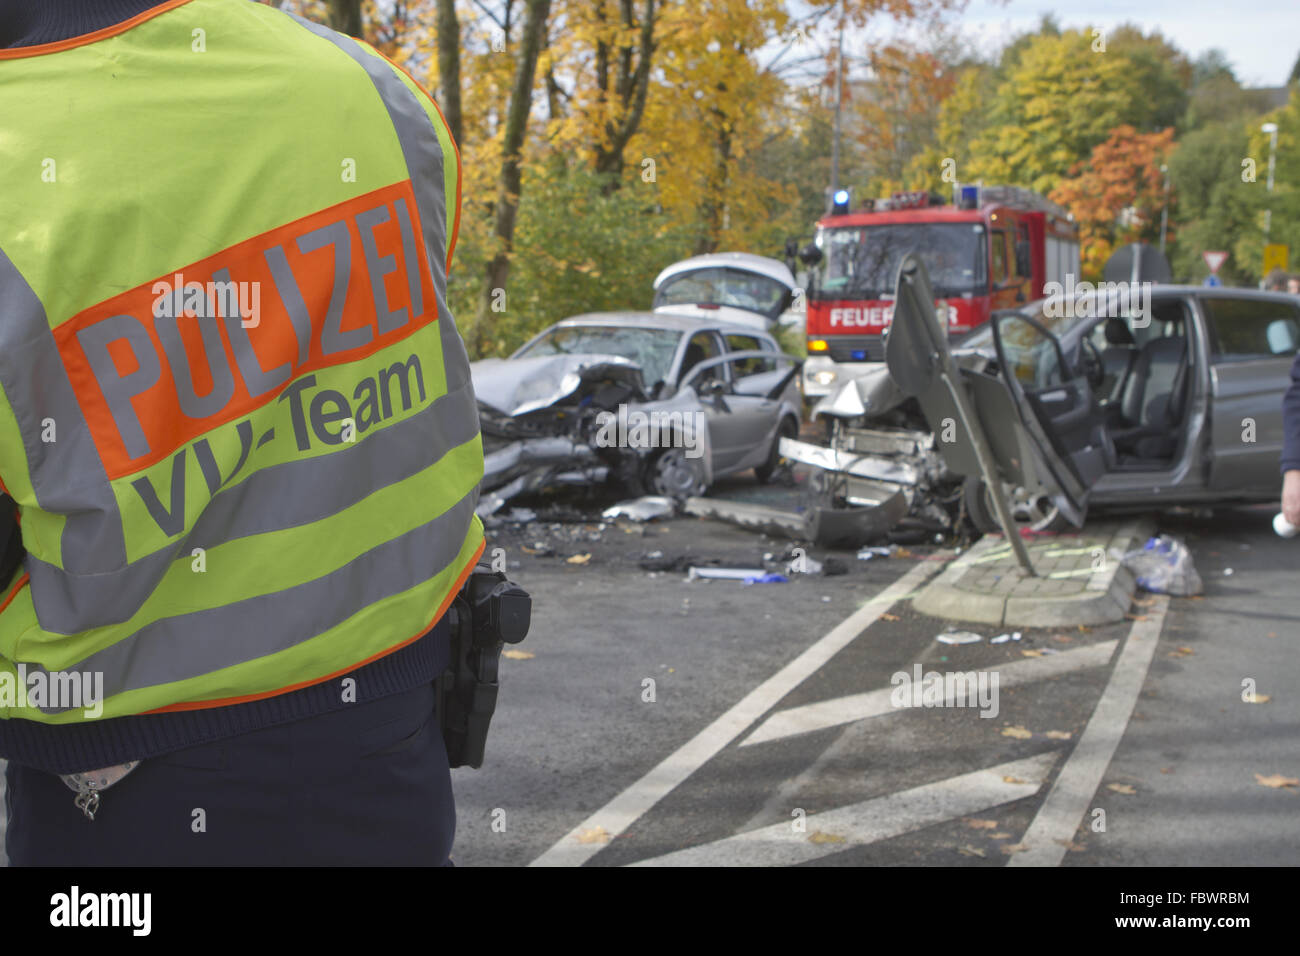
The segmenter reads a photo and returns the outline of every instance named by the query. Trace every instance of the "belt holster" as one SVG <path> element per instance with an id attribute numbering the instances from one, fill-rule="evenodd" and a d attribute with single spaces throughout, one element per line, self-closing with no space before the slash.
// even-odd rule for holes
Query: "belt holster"
<path id="1" fill-rule="evenodd" d="M 477 769 L 482 765 L 488 728 L 497 700 L 499 657 L 505 643 L 519 643 L 526 635 L 530 624 L 531 599 L 523 589 L 484 565 L 478 565 L 454 599 L 446 614 L 450 633 L 450 660 L 448 669 L 436 679 L 436 715 L 443 737 L 451 767 L 469 766 Z"/>

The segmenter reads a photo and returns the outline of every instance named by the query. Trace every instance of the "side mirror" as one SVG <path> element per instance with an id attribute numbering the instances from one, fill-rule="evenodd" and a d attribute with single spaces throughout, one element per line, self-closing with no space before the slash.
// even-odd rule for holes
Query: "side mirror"
<path id="1" fill-rule="evenodd" d="M 813 242 L 809 242 L 799 254 L 799 258 L 806 265 L 810 267 L 817 265 L 822 260 L 823 256 L 822 250 Z"/>
<path id="2" fill-rule="evenodd" d="M 1032 268 L 1030 246 L 1028 240 L 1020 240 L 1015 243 L 1015 257 L 1017 274 L 1022 277 L 1030 277 Z"/>

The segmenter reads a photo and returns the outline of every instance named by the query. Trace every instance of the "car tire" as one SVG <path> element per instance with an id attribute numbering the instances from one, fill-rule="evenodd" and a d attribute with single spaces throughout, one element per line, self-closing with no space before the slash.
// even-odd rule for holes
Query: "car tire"
<path id="1" fill-rule="evenodd" d="M 668 447 L 654 453 L 646 463 L 641 483 L 644 494 L 678 498 L 683 498 L 702 495 L 707 489 L 701 459 L 687 457 L 683 447 Z"/>
<path id="2" fill-rule="evenodd" d="M 1067 530 L 1071 527 L 1070 523 L 1055 505 L 1045 498 L 1037 501 L 1031 501 L 1023 493 L 1016 495 L 1021 490 L 1007 488 L 1014 519 L 1018 527 L 1041 532 L 1058 532 Z M 963 496 L 969 521 L 980 533 L 1000 533 L 1002 529 L 985 483 L 981 478 L 967 478 L 963 486 Z"/>
<path id="3" fill-rule="evenodd" d="M 755 475 L 760 483 L 766 484 L 770 482 L 783 461 L 779 449 L 781 437 L 797 438 L 799 433 L 799 424 L 794 418 L 786 416 L 780 422 L 766 462 L 754 468 Z"/>

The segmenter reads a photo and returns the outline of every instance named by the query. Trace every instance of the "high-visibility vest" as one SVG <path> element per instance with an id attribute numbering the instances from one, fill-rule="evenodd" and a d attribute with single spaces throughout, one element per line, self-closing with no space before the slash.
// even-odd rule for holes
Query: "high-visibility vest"
<path id="1" fill-rule="evenodd" d="M 445 302 L 445 271 L 459 218 L 459 159 L 441 113 L 416 82 L 365 44 L 246 0 L 175 0 L 104 31 L 45 46 L 0 50 L 0 479 L 19 507 L 26 565 L 0 596 L 0 717 L 56 723 L 218 706 L 273 696 L 347 672 L 415 640 L 440 617 L 483 549 L 483 528 L 475 513 L 483 456 L 466 352 Z M 72 706 L 76 683 L 102 687 L 101 708 Z"/>

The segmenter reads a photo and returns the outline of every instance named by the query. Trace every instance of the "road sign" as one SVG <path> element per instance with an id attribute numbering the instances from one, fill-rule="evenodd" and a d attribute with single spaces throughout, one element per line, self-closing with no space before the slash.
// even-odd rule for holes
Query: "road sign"
<path id="1" fill-rule="evenodd" d="M 1267 244 L 1264 248 L 1262 271 L 1265 276 L 1275 268 L 1287 271 L 1289 260 L 1289 247 L 1285 244 Z"/>
<path id="2" fill-rule="evenodd" d="M 1215 275 L 1211 274 L 1203 279 L 1203 286 L 1218 287 L 1222 285 L 1222 281 Z"/>
<path id="3" fill-rule="evenodd" d="M 1212 275 L 1216 274 L 1223 262 L 1227 260 L 1229 253 L 1225 251 L 1205 251 L 1201 254 Z"/>

